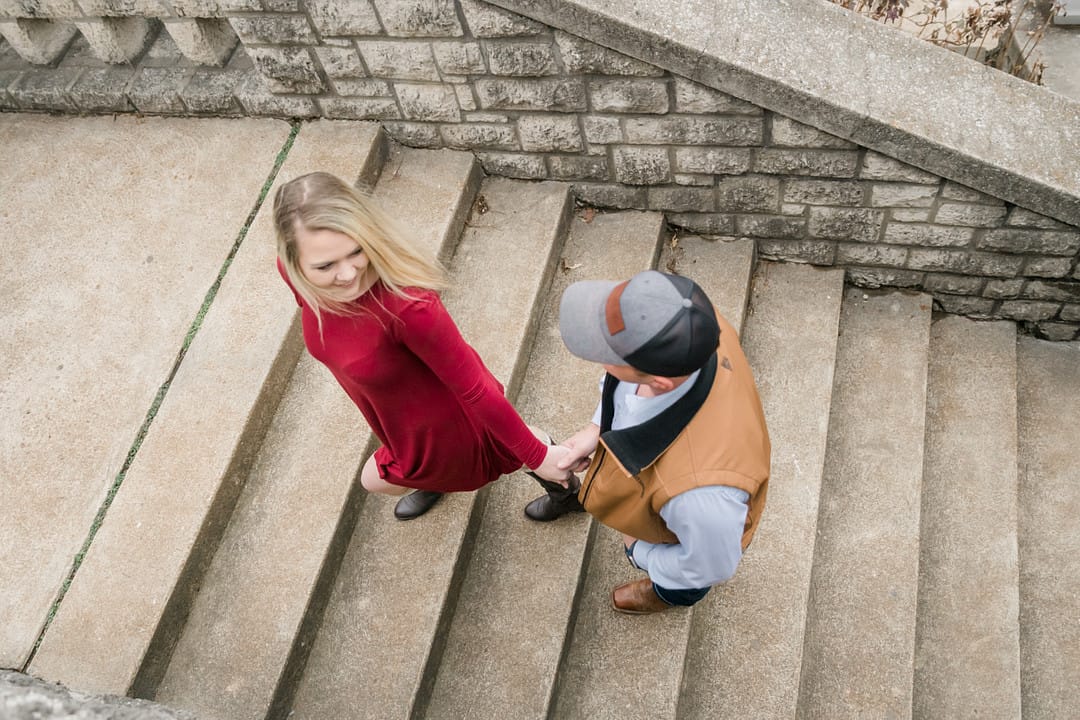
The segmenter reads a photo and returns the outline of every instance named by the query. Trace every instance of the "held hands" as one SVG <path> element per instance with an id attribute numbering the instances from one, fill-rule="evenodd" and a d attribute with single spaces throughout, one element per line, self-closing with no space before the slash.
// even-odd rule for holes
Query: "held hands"
<path id="1" fill-rule="evenodd" d="M 568 450 L 558 464 L 558 469 L 576 472 L 582 472 L 589 466 L 589 457 L 595 450 L 598 444 L 600 432 L 599 426 L 591 423 L 563 441 L 562 445 Z"/>
<path id="2" fill-rule="evenodd" d="M 558 483 L 565 487 L 569 486 L 568 480 L 571 472 L 562 466 L 568 453 L 570 452 L 568 448 L 562 445 L 550 445 L 547 450 L 544 461 L 532 471 L 545 480 Z"/>

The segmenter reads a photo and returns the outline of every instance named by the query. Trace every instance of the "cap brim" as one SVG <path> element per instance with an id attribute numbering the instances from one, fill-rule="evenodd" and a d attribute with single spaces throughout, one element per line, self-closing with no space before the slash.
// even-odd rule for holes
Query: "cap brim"
<path id="1" fill-rule="evenodd" d="M 563 341 L 569 351 L 576 356 L 589 361 L 603 364 L 622 365 L 627 364 L 609 346 L 604 333 L 605 309 L 608 296 L 619 283 L 615 281 L 582 281 L 570 285 L 563 294 L 560 305 L 559 326 Z"/>

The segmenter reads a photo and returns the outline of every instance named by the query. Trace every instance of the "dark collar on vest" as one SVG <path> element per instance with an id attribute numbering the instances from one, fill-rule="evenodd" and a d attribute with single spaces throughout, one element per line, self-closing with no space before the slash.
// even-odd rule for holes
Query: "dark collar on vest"
<path id="1" fill-rule="evenodd" d="M 630 474 L 636 476 L 658 458 L 672 443 L 693 418 L 704 403 L 712 388 L 717 369 L 717 357 L 715 352 L 702 368 L 698 377 L 689 391 L 671 406 L 646 422 L 618 431 L 611 430 L 614 413 L 614 392 L 620 381 L 609 374 L 605 378 L 602 394 L 601 419 L 601 437 L 608 448 Z"/>

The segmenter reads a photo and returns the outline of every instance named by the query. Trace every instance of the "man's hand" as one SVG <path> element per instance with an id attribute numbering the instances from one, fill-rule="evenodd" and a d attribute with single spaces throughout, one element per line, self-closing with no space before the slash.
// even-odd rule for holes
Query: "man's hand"
<path id="1" fill-rule="evenodd" d="M 545 480 L 558 483 L 565 487 L 569 486 L 568 480 L 571 472 L 562 466 L 569 452 L 568 448 L 562 445 L 552 445 L 547 448 L 544 460 L 533 472 Z"/>
<path id="2" fill-rule="evenodd" d="M 589 465 L 589 457 L 595 450 L 598 444 L 600 433 L 600 427 L 590 422 L 589 424 L 561 443 L 569 450 L 558 464 L 559 469 L 582 473 Z"/>

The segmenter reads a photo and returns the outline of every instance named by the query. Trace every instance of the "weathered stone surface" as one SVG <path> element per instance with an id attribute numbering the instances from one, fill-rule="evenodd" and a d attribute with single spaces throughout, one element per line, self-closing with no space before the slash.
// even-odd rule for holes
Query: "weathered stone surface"
<path id="1" fill-rule="evenodd" d="M 393 99 L 379 98 L 321 98 L 318 102 L 327 117 L 337 119 L 372 120 L 401 119 L 401 114 L 397 105 Z"/>
<path id="2" fill-rule="evenodd" d="M 962 295 L 940 294 L 934 297 L 934 301 L 944 312 L 978 318 L 988 319 L 996 317 L 1000 318 L 999 314 L 995 313 L 994 301 L 983 298 Z"/>
<path id="3" fill-rule="evenodd" d="M 628 119 L 625 123 L 625 135 L 627 142 L 642 144 L 732 145 L 737 146 L 753 146 L 762 143 L 763 127 L 761 118 L 726 117 L 705 118 L 691 117 L 668 117 L 664 118 L 640 118 Z"/>
<path id="4" fill-rule="evenodd" d="M 863 184 L 852 181 L 811 180 L 791 179 L 786 182 L 783 197 L 784 202 L 814 205 L 847 206 L 856 206 L 862 204 L 865 188 Z"/>
<path id="5" fill-rule="evenodd" d="M 522 149 L 530 152 L 577 151 L 583 146 L 576 116 L 522 115 L 517 123 Z"/>
<path id="6" fill-rule="evenodd" d="M 18 18 L 0 22 L 0 33 L 20 57 L 32 64 L 49 65 L 61 57 L 76 34 L 76 30 L 72 25 L 47 19 Z"/>
<path id="7" fill-rule="evenodd" d="M 259 72 L 264 76 L 267 87 L 271 92 L 282 93 L 315 94 L 323 92 L 326 88 L 325 84 L 319 73 L 308 48 L 304 47 L 248 47 L 247 51 Z"/>
<path id="8" fill-rule="evenodd" d="M 623 138 L 620 120 L 616 117 L 590 115 L 582 116 L 582 125 L 586 141 L 595 144 L 611 144 L 621 142 Z"/>
<path id="9" fill-rule="evenodd" d="M 127 89 L 135 73 L 130 67 L 115 67 L 111 68 L 97 69 L 92 68 L 84 71 L 70 90 L 70 97 L 83 112 L 128 112 L 134 109 L 127 95 Z"/>
<path id="10" fill-rule="evenodd" d="M 538 35 L 549 32 L 548 28 L 533 20 L 477 0 L 459 0 L 467 24 L 475 37 L 480 38 L 526 36 Z"/>
<path id="11" fill-rule="evenodd" d="M 448 125 L 442 126 L 441 133 L 447 147 L 461 150 L 479 149 L 516 150 L 520 148 L 511 126 L 500 124 L 491 124 L 469 123 L 471 124 Z"/>
<path id="12" fill-rule="evenodd" d="M 1080 322 L 1080 304 L 1065 304 L 1060 311 L 1060 317 L 1063 321 L 1072 322 Z"/>
<path id="13" fill-rule="evenodd" d="M 864 242 L 875 242 L 879 240 L 884 217 L 883 211 L 860 208 L 844 208 L 810 207 L 808 229 L 811 237 Z"/>
<path id="14" fill-rule="evenodd" d="M 484 74 L 487 70 L 480 44 L 475 42 L 461 41 L 440 41 L 431 43 L 437 65 L 443 73 L 457 75 Z"/>
<path id="15" fill-rule="evenodd" d="M 1013 277 L 1018 274 L 1023 263 L 1023 258 L 1003 256 L 994 254 L 954 250 L 930 250 L 914 248 L 909 253 L 908 268 L 924 270 L 954 272 L 976 275 L 985 275 L 995 277 Z"/>
<path id="16" fill-rule="evenodd" d="M 659 79 L 633 78 L 635 79 L 602 79 L 589 81 L 588 90 L 592 108 L 598 112 L 663 114 L 668 112 L 669 106 L 667 82 Z"/>
<path id="17" fill-rule="evenodd" d="M 661 184 L 671 181 L 671 168 L 668 148 L 661 148 L 618 146 L 613 150 L 613 158 L 616 180 L 631 185 L 640 185 Z"/>
<path id="18" fill-rule="evenodd" d="M 785 239 L 801 239 L 805 237 L 807 223 L 804 218 L 798 217 L 737 215 L 736 224 L 737 234 L 753 237 Z M 831 243 L 824 243 L 808 242 L 808 244 L 818 247 L 831 246 Z"/>
<path id="19" fill-rule="evenodd" d="M 145 113 L 177 113 L 185 111 L 180 98 L 180 93 L 195 70 L 187 68 L 144 68 L 138 72 L 130 85 L 128 95 L 137 111 Z"/>
<path id="20" fill-rule="evenodd" d="M 609 178 L 610 173 L 608 161 L 605 156 L 557 155 L 547 157 L 550 178 L 568 180 L 605 180 Z"/>
<path id="21" fill-rule="evenodd" d="M 1051 322 L 1039 322 L 1035 324 L 1035 335 L 1040 338 L 1057 342 L 1065 342 L 1080 338 L 1080 332 L 1075 324 Z"/>
<path id="22" fill-rule="evenodd" d="M 227 20 L 215 18 L 166 18 L 163 25 L 184 57 L 198 64 L 214 66 L 221 66 L 228 62 L 238 42 L 238 37 Z"/>
<path id="23" fill-rule="evenodd" d="M 319 46 L 314 49 L 321 64 L 328 77 L 332 80 L 344 78 L 361 78 L 367 76 L 355 47 L 335 47 Z"/>
<path id="24" fill-rule="evenodd" d="M 730 215 L 715 213 L 673 213 L 666 215 L 668 222 L 673 225 L 684 228 L 690 231 L 707 235 L 732 235 L 735 231 L 735 217 Z"/>
<path id="25" fill-rule="evenodd" d="M 750 115 L 763 115 L 763 110 L 757 106 L 711 88 L 676 75 L 675 80 L 675 112 L 704 114 L 713 113 L 726 113 Z"/>
<path id="26" fill-rule="evenodd" d="M 506 153 L 478 152 L 477 157 L 485 171 L 490 174 L 504 177 L 520 179 L 542 179 L 547 177 L 547 171 L 543 158 L 534 155 Z"/>
<path id="27" fill-rule="evenodd" d="M 332 85 L 339 96 L 355 96 L 377 98 L 393 98 L 393 92 L 390 84 L 384 81 L 367 78 L 349 79 L 344 78 L 332 80 Z"/>
<path id="28" fill-rule="evenodd" d="M 650 187 L 647 191 L 647 200 L 650 209 L 677 212 L 713 212 L 716 208 L 716 197 L 712 188 L 687 187 Z"/>
<path id="29" fill-rule="evenodd" d="M 1033 227 L 1047 229 L 1068 229 L 1068 226 L 1044 215 L 1026 209 L 1018 206 L 1014 206 L 1009 213 L 1006 225 L 1010 226 Z"/>
<path id="30" fill-rule="evenodd" d="M 907 182 L 937 185 L 942 182 L 940 177 L 887 156 L 871 151 L 866 151 L 858 176 L 863 179 L 896 182 Z"/>
<path id="31" fill-rule="evenodd" d="M 254 115 L 264 115 L 278 117 L 311 117 L 319 115 L 319 110 L 312 98 L 308 97 L 287 97 L 273 94 L 268 87 L 267 80 L 257 73 L 252 73 L 236 91 L 237 97 L 248 113 Z"/>
<path id="32" fill-rule="evenodd" d="M 532 77 L 555 75 L 558 71 L 550 43 L 512 41 L 514 40 L 497 40 L 495 41 L 484 41 L 483 45 L 487 52 L 489 69 L 492 74 L 497 75 Z"/>
<path id="33" fill-rule="evenodd" d="M 196 720 L 194 715 L 145 700 L 113 696 L 90 696 L 70 690 L 61 685 L 47 682 L 10 670 L 0 670 L 0 716 L 12 720 L 65 720 L 77 718 L 81 720 L 186 720 Z"/>
<path id="34" fill-rule="evenodd" d="M 262 6 L 259 0 L 171 0 L 172 5 L 178 16 L 196 18 L 211 18 L 222 17 L 235 12 L 253 12 L 262 10 Z"/>
<path id="35" fill-rule="evenodd" d="M 445 147 L 437 126 L 424 123 L 396 122 L 386 122 L 381 125 L 394 140 L 409 147 L 432 148 Z"/>
<path id="36" fill-rule="evenodd" d="M 423 84 L 395 83 L 395 89 L 403 119 L 417 121 L 456 121 L 460 119 L 460 110 L 455 92 L 451 86 L 443 84 Z"/>
<path id="37" fill-rule="evenodd" d="M 118 64 L 133 61 L 146 47 L 152 40 L 157 29 L 157 25 L 152 25 L 147 19 L 140 17 L 119 17 L 115 18 L 85 19 L 74 21 L 79 30 L 91 46 L 95 55 L 104 62 Z"/>
<path id="38" fill-rule="evenodd" d="M 771 145 L 810 148 L 855 149 L 856 145 L 848 141 L 778 114 L 771 114 Z"/>
<path id="39" fill-rule="evenodd" d="M 716 190 L 716 209 L 721 212 L 738 213 L 768 213 L 775 212 L 779 209 L 780 179 L 775 177 L 750 175 L 738 175 L 736 176 L 724 176 L 717 179 Z"/>
<path id="40" fill-rule="evenodd" d="M 856 286 L 874 289 L 885 287 L 900 288 L 916 288 L 921 287 L 925 273 L 889 268 L 871 268 L 849 267 L 845 269 L 847 280 Z"/>
<path id="41" fill-rule="evenodd" d="M 0 108 L 7 110 L 15 110 L 19 109 L 19 105 L 10 93 L 9 88 L 17 84 L 23 74 L 21 71 L 0 71 Z"/>
<path id="42" fill-rule="evenodd" d="M 673 175 L 675 184 L 690 186 L 711 187 L 715 185 L 716 178 L 710 174 L 698 174 L 676 173 Z"/>
<path id="43" fill-rule="evenodd" d="M 937 195 L 937 188 L 933 186 L 914 184 L 884 183 L 876 183 L 871 186 L 870 203 L 872 207 L 931 207 Z"/>
<path id="44" fill-rule="evenodd" d="M 585 204 L 606 208 L 634 208 L 643 209 L 647 206 L 646 197 L 646 192 L 644 188 L 624 186 L 619 184 L 595 183 L 581 182 L 572 184 L 572 190 L 579 201 Z"/>
<path id="45" fill-rule="evenodd" d="M 898 222 L 925 223 L 930 221 L 933 212 L 932 208 L 917 209 L 901 208 L 892 208 L 889 213 L 891 219 Z"/>
<path id="46" fill-rule="evenodd" d="M 755 172 L 774 174 L 784 174 L 833 178 L 849 178 L 855 175 L 858 159 L 858 151 L 818 149 L 806 150 L 763 148 L 756 153 L 754 167 Z"/>
<path id="47" fill-rule="evenodd" d="M 502 109 L 533 110 L 549 112 L 570 112 L 586 110 L 585 86 L 582 80 L 573 78 L 531 79 L 508 79 L 484 78 L 476 81 L 475 89 L 483 109 Z"/>
<path id="48" fill-rule="evenodd" d="M 1076 255 L 1080 250 L 1080 232 L 1071 231 L 1038 230 L 1003 228 L 987 230 L 978 241 L 977 246 L 982 249 L 997 250 L 1016 253 L 1036 253 L 1046 255 Z"/>
<path id="49" fill-rule="evenodd" d="M 379 34 L 381 30 L 376 14 L 369 0 L 305 0 L 305 5 L 316 29 L 322 36 L 350 36 Z"/>
<path id="50" fill-rule="evenodd" d="M 238 113 L 241 108 L 235 97 L 236 89 L 242 85 L 245 79 L 243 74 L 228 72 L 211 72 L 199 70 L 194 73 L 190 81 L 181 93 L 181 98 L 190 111 L 194 113 L 221 115 Z"/>
<path id="51" fill-rule="evenodd" d="M 972 205 L 957 203 L 941 203 L 935 216 L 935 222 L 948 225 L 959 225 L 975 227 L 996 227 L 1001 225 L 1004 219 L 1006 210 L 1004 206 Z"/>
<path id="52" fill-rule="evenodd" d="M 949 246 L 957 247 L 969 245 L 975 234 L 975 230 L 971 228 L 924 224 L 891 222 L 886 225 L 883 241 L 887 243 L 940 247 Z"/>
<path id="53" fill-rule="evenodd" d="M 228 21 L 238 37 L 246 44 L 312 45 L 317 43 L 317 38 L 306 16 L 293 14 L 285 15 L 231 16 Z"/>
<path id="54" fill-rule="evenodd" d="M 471 111 L 475 111 L 478 107 L 478 103 L 470 85 L 464 84 L 453 85 L 454 90 L 458 104 L 461 110 L 466 112 Z"/>
<path id="55" fill-rule="evenodd" d="M 22 108 L 40 110 L 62 110 L 72 112 L 78 110 L 70 97 L 69 91 L 83 70 L 77 69 L 45 69 L 30 73 L 25 73 L 18 82 L 7 88 L 12 97 Z"/>
<path id="56" fill-rule="evenodd" d="M 757 240 L 758 254 L 764 259 L 808 263 L 820 265 L 833 265 L 836 251 L 835 244 L 823 241 L 803 240 L 786 240 L 769 238 Z"/>
<path id="57" fill-rule="evenodd" d="M 643 76 L 663 76 L 665 71 L 657 67 L 592 43 L 577 36 L 556 30 L 555 37 L 564 66 L 568 72 L 575 74 L 593 74 Z"/>
<path id="58" fill-rule="evenodd" d="M 993 279 L 986 281 L 986 285 L 983 291 L 985 297 L 997 299 L 1018 297 L 1026 281 L 1020 277 L 1015 279 Z"/>
<path id="59" fill-rule="evenodd" d="M 362 40 L 357 42 L 357 46 L 372 76 L 389 79 L 424 80 L 439 81 L 439 75 L 430 43 L 421 41 L 384 41 Z"/>
<path id="60" fill-rule="evenodd" d="M 907 249 L 886 245 L 837 243 L 835 263 L 840 264 L 903 266 L 907 256 Z"/>
<path id="61" fill-rule="evenodd" d="M 1030 281 L 1024 288 L 1024 297 L 1037 299 L 1070 302 L 1074 303 L 1080 301 L 1080 283 L 1065 281 Z"/>
<path id="62" fill-rule="evenodd" d="M 971 295 L 981 295 L 986 280 L 978 277 L 953 275 L 942 273 L 927 273 L 923 282 L 923 289 L 929 292 Z"/>
<path id="63" fill-rule="evenodd" d="M 708 147 L 675 147 L 675 169 L 680 172 L 714 174 L 728 174 L 739 175 L 749 171 L 751 163 L 751 150 L 746 148 Z"/>
<path id="64" fill-rule="evenodd" d="M 940 195 L 944 198 L 958 201 L 989 204 L 993 204 L 998 199 L 991 196 L 960 184 L 949 181 L 944 181 Z"/>
<path id="65" fill-rule="evenodd" d="M 1023 300 L 1003 300 L 998 308 L 1000 315 L 1004 317 L 1021 321 L 1038 321 L 1051 319 L 1057 315 L 1062 306 L 1061 303 L 1049 302 L 1039 302 Z"/>
<path id="66" fill-rule="evenodd" d="M 1073 267 L 1074 259 L 1066 257 L 1062 258 L 1047 258 L 1032 258 L 1027 261 L 1022 272 L 1025 276 L 1034 277 L 1059 278 L 1064 278 L 1068 277 Z"/>
<path id="67" fill-rule="evenodd" d="M 454 37 L 461 36 L 463 32 L 457 16 L 454 0 L 373 0 L 387 34 L 392 36 L 415 37 Z"/>

